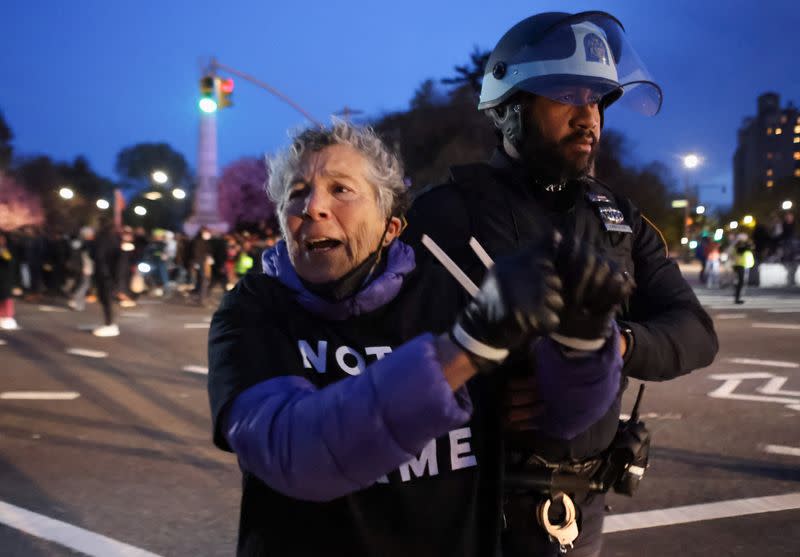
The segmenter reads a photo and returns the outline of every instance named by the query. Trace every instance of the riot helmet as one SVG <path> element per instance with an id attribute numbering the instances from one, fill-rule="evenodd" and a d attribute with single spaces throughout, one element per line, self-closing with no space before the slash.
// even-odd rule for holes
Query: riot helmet
<path id="1" fill-rule="evenodd" d="M 610 14 L 598 11 L 577 13 L 549 12 L 529 17 L 515 25 L 501 38 L 488 59 L 482 84 L 478 109 L 486 111 L 495 124 L 514 145 L 518 145 L 522 134 L 520 104 L 511 102 L 515 94 L 522 91 L 546 97 L 557 102 L 580 105 L 597 103 L 601 112 L 615 102 L 647 115 L 655 115 L 661 107 L 662 92 L 626 38 L 622 24 Z"/>

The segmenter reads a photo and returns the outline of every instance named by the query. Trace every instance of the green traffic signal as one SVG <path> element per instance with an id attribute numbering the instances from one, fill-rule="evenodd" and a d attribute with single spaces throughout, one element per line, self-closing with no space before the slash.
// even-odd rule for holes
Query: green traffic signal
<path id="1" fill-rule="evenodd" d="M 206 113 L 212 113 L 216 111 L 218 107 L 216 102 L 213 98 L 207 97 L 202 97 L 198 103 L 200 110 Z"/>

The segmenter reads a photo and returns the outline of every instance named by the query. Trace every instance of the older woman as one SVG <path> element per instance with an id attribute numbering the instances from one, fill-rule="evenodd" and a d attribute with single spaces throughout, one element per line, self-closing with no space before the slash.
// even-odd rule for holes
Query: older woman
<path id="1" fill-rule="evenodd" d="M 226 295 L 212 321 L 209 342 L 209 390 L 216 446 L 236 453 L 244 475 L 238 555 L 324 555 L 489 555 L 496 547 L 500 513 L 497 480 L 484 449 L 493 434 L 486 425 L 494 410 L 485 406 L 479 381 L 465 385 L 479 370 L 491 372 L 509 353 L 556 329 L 562 302 L 559 282 L 546 247 L 535 247 L 496 263 L 475 299 L 467 301 L 457 286 L 440 268 L 417 268 L 413 250 L 398 240 L 406 201 L 401 164 L 371 131 L 340 123 L 327 130 L 308 130 L 296 136 L 292 147 L 272 161 L 268 192 L 276 204 L 284 240 L 263 254 L 264 274 L 248 274 Z M 618 378 L 621 365 L 614 346 L 608 347 L 608 357 L 591 361 Z"/>

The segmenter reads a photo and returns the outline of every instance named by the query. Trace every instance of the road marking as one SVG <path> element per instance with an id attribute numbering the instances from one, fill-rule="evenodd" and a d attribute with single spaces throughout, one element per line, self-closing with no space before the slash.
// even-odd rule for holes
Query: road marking
<path id="1" fill-rule="evenodd" d="M 777 329 L 796 330 L 800 330 L 800 324 L 794 324 L 772 323 L 763 323 L 757 322 L 752 324 L 752 328 Z"/>
<path id="2" fill-rule="evenodd" d="M 682 524 L 701 521 L 796 509 L 800 508 L 800 492 L 781 495 L 723 501 L 719 502 L 684 506 L 672 508 L 607 516 L 604 521 L 603 533 L 609 533 Z"/>
<path id="3" fill-rule="evenodd" d="M 0 340 L 0 347 L 1 345 L 5 345 L 8 343 L 5 340 L 1 339 Z"/>
<path id="4" fill-rule="evenodd" d="M 754 372 L 752 373 L 724 374 L 715 374 L 710 376 L 711 379 L 725 381 L 722 385 L 707 395 L 710 397 L 715 398 L 784 404 L 790 409 L 800 411 L 800 391 L 782 390 L 787 378 L 764 372 Z M 766 383 L 755 390 L 766 395 L 777 395 L 775 396 L 768 396 L 734 393 L 741 383 L 750 379 L 767 379 Z"/>
<path id="5" fill-rule="evenodd" d="M 69 311 L 65 308 L 58 307 L 56 306 L 44 305 L 40 305 L 39 304 L 38 309 L 43 312 L 66 312 Z"/>
<path id="6" fill-rule="evenodd" d="M 76 392 L 59 392 L 37 391 L 9 391 L 0 393 L 0 399 L 11 400 L 73 400 L 78 398 L 80 394 Z"/>
<path id="7" fill-rule="evenodd" d="M 61 545 L 92 557 L 159 557 L 158 555 L 145 550 L 61 521 L 0 501 L 0 522 L 10 527 L 26 533 Z"/>
<path id="8" fill-rule="evenodd" d="M 210 325 L 209 323 L 185 323 L 184 326 L 185 329 L 207 329 L 211 326 Z"/>
<path id="9" fill-rule="evenodd" d="M 714 319 L 735 319 L 746 318 L 748 314 L 740 313 L 722 313 L 714 315 Z"/>
<path id="10" fill-rule="evenodd" d="M 792 368 L 800 368 L 800 364 L 793 362 L 769 360 L 765 360 L 746 358 L 730 358 L 726 359 L 731 363 L 749 365 L 756 365 L 769 367 Z"/>
<path id="11" fill-rule="evenodd" d="M 187 365 L 182 368 L 183 371 L 192 373 L 203 374 L 208 374 L 208 368 L 200 366 L 192 365 Z"/>
<path id="12" fill-rule="evenodd" d="M 149 317 L 149 314 L 144 312 L 128 311 L 124 311 L 126 312 L 121 312 L 120 315 L 122 317 L 141 318 L 145 318 Z"/>
<path id="13" fill-rule="evenodd" d="M 93 358 L 106 358 L 108 355 L 108 353 L 103 351 L 98 351 L 86 349 L 78 348 L 70 348 L 65 351 L 69 354 L 86 357 Z"/>
<path id="14" fill-rule="evenodd" d="M 639 419 L 656 420 L 678 420 L 682 419 L 682 414 L 678 413 L 665 413 L 647 412 L 639 415 Z M 623 412 L 620 416 L 620 420 L 626 420 L 630 419 L 631 415 Z"/>
<path id="15" fill-rule="evenodd" d="M 800 448 L 778 445 L 767 445 L 764 447 L 764 451 L 771 454 L 777 454 L 782 455 L 795 456 L 800 457 Z"/>
<path id="16" fill-rule="evenodd" d="M 793 308 L 791 309 L 768 309 L 767 312 L 770 313 L 781 314 L 796 313 L 800 313 L 800 309 Z"/>

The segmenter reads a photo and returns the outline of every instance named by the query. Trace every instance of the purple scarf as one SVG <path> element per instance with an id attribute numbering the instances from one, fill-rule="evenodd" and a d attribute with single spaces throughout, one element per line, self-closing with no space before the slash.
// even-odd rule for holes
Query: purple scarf
<path id="1" fill-rule="evenodd" d="M 338 302 L 329 302 L 315 295 L 305 288 L 291 263 L 285 241 L 281 240 L 273 247 L 262 253 L 262 266 L 265 274 L 277 279 L 295 293 L 295 300 L 304 308 L 329 320 L 342 320 L 373 311 L 385 305 L 395 298 L 401 288 L 405 276 L 415 268 L 415 256 L 412 248 L 399 240 L 395 240 L 386 251 L 387 262 L 385 270 L 371 281 L 361 290 L 353 296 Z"/>

